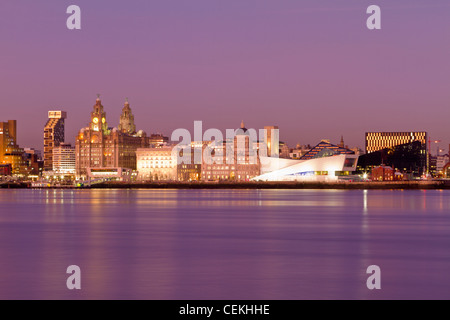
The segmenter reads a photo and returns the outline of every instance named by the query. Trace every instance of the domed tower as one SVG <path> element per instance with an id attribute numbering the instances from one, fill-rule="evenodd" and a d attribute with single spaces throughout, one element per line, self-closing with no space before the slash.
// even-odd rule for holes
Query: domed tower
<path id="1" fill-rule="evenodd" d="M 120 117 L 120 119 L 119 130 L 124 133 L 131 134 L 129 135 L 134 135 L 136 132 L 136 127 L 134 123 L 134 117 L 131 110 L 128 100 L 128 98 L 127 97 Z"/>

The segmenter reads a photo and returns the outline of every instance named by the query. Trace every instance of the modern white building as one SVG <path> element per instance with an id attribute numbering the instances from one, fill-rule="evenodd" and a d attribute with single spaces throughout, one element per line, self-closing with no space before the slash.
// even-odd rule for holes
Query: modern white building
<path id="1" fill-rule="evenodd" d="M 303 160 L 279 159 L 266 157 L 261 159 L 261 163 L 262 167 L 261 171 L 265 173 L 252 179 L 254 181 L 301 181 L 324 182 L 333 182 L 351 175 L 353 171 L 356 171 L 358 156 L 356 155 L 341 154 L 333 156 Z"/>
<path id="2" fill-rule="evenodd" d="M 348 179 L 356 169 L 359 156 L 352 151 L 346 148 L 332 144 L 327 141 L 322 141 L 298 160 L 267 157 L 261 157 L 261 174 L 251 180 L 256 181 L 302 181 L 325 182 L 332 182 L 341 179 Z"/>

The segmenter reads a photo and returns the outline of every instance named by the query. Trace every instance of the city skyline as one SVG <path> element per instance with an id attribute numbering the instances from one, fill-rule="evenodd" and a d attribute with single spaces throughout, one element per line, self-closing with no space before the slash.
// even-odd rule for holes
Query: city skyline
<path id="1" fill-rule="evenodd" d="M 0 37 L 5 45 L 0 63 L 3 98 L 2 121 L 18 119 L 17 142 L 22 147 L 33 147 L 43 151 L 42 132 L 48 110 L 64 110 L 69 114 L 66 123 L 66 141 L 74 145 L 77 132 L 89 122 L 88 113 L 98 91 L 101 95 L 111 126 L 117 127 L 125 98 L 130 97 L 130 105 L 136 117 L 136 126 L 149 133 L 160 132 L 168 136 L 177 128 L 191 129 L 194 120 L 202 120 L 206 128 L 236 128 L 242 119 L 253 129 L 276 124 L 280 129 L 280 139 L 293 148 L 297 144 L 314 144 L 324 138 L 337 143 L 343 134 L 346 145 L 364 148 L 364 133 L 370 131 L 427 131 L 432 140 L 439 139 L 446 151 L 450 135 L 447 129 L 449 90 L 447 76 L 450 71 L 447 59 L 450 48 L 450 32 L 445 11 L 450 5 L 441 0 L 425 6 L 422 0 L 393 5 L 386 1 L 376 1 L 382 10 L 382 30 L 369 31 L 365 26 L 367 2 L 347 2 L 344 7 L 332 2 L 295 1 L 231 1 L 224 4 L 201 1 L 190 3 L 181 2 L 123 3 L 109 1 L 108 6 L 81 0 L 76 3 L 82 10 L 82 29 L 70 31 L 65 26 L 67 1 L 29 2 L 5 2 L 0 5 Z"/>

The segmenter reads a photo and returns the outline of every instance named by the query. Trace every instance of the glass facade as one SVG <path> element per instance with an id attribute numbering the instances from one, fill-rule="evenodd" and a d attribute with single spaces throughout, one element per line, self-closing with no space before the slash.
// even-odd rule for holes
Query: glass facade
<path id="1" fill-rule="evenodd" d="M 394 167 L 397 171 L 417 177 L 421 176 L 426 173 L 427 167 L 427 154 L 426 145 L 418 141 L 413 141 L 415 142 L 395 146 L 366 154 L 359 157 L 357 169 L 357 173 L 364 173 L 371 172 L 373 168 L 382 165 L 382 164 L 387 166 Z"/>
<path id="2" fill-rule="evenodd" d="M 399 145 L 410 143 L 416 141 L 420 142 L 426 146 L 427 144 L 427 132 L 366 132 L 366 137 L 365 141 L 366 145 L 366 153 L 369 153 L 392 147 Z"/>

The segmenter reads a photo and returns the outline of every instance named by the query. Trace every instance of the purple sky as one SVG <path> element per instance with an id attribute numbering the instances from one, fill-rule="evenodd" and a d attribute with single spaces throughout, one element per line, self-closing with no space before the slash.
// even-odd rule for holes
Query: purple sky
<path id="1" fill-rule="evenodd" d="M 101 93 L 109 125 L 117 126 L 125 97 L 129 97 L 138 129 L 170 135 L 175 128 L 192 129 L 194 120 L 203 120 L 204 128 L 237 128 L 243 119 L 247 127 L 260 128 L 266 125 L 279 125 L 281 138 L 293 147 L 297 142 L 315 144 L 325 137 L 337 143 L 342 135 L 350 146 L 364 146 L 364 132 L 369 131 L 396 131 L 427 130 L 447 151 L 450 140 L 449 120 L 450 116 L 450 2 L 446 0 L 423 1 L 335 0 L 134 0 L 130 1 L 56 0 L 1 0 L 0 5 L 0 63 L 1 121 L 17 118 L 19 146 L 42 148 L 42 133 L 49 109 L 67 110 L 66 140 L 71 143 L 79 129 L 87 124 L 97 93 Z M 366 8 L 373 3 L 382 8 L 382 30 L 369 31 L 366 27 Z M 82 13 L 82 29 L 78 31 L 66 29 L 66 8 L 72 4 L 80 5 Z"/>

